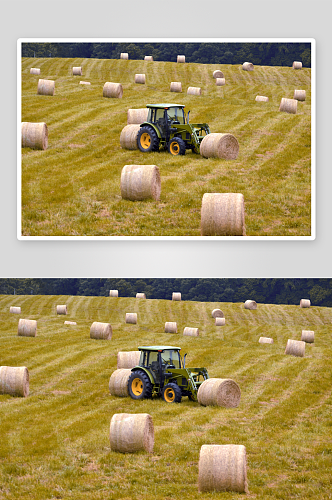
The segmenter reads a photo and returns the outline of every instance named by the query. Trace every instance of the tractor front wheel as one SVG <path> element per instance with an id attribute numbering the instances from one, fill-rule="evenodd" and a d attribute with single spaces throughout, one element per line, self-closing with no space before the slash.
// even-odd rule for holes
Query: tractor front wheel
<path id="1" fill-rule="evenodd" d="M 180 138 L 175 137 L 169 141 L 168 148 L 168 152 L 173 155 L 185 155 L 186 147 L 185 142 Z"/>
<path id="2" fill-rule="evenodd" d="M 169 383 L 164 387 L 162 393 L 163 400 L 169 403 L 179 403 L 181 402 L 182 394 L 180 387 L 175 383 Z"/>
<path id="3" fill-rule="evenodd" d="M 157 134 L 153 128 L 151 127 L 141 127 L 137 135 L 137 145 L 140 151 L 142 152 L 146 152 L 157 151 L 159 148 L 159 139 Z"/>
<path id="4" fill-rule="evenodd" d="M 152 384 L 148 376 L 142 371 L 134 371 L 130 376 L 128 382 L 128 392 L 131 398 L 136 400 L 141 399 L 148 399 L 152 397 Z"/>

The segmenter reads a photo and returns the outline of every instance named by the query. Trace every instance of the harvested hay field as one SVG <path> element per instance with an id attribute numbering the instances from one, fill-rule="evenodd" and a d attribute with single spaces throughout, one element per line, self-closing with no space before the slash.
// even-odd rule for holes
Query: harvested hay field
<path id="1" fill-rule="evenodd" d="M 332 442 L 331 437 L 331 380 L 332 362 L 331 331 L 332 309 L 313 306 L 305 312 L 297 306 L 260 304 L 254 314 L 248 314 L 241 303 L 211 303 L 147 299 L 139 303 L 140 323 L 131 330 L 124 322 L 124 312 L 137 308 L 137 298 L 120 297 L 115 302 L 108 297 L 34 296 L 17 296 L 23 312 L 38 322 L 38 337 L 17 337 L 17 317 L 8 311 L 14 296 L 0 295 L 0 328 L 1 364 L 5 366 L 27 366 L 30 376 L 28 397 L 24 398 L 6 394 L 0 395 L 1 438 L 0 443 L 0 497 L 9 500 L 18 498 L 40 500 L 48 498 L 115 500 L 194 500 L 198 499 L 199 455 L 202 445 L 241 445 L 246 447 L 249 497 L 258 500 L 275 500 L 296 498 L 329 500 L 331 493 Z M 241 398 L 238 407 L 202 406 L 183 397 L 181 404 L 169 404 L 160 399 L 135 401 L 128 397 L 111 395 L 109 388 L 110 377 L 117 369 L 117 352 L 136 350 L 139 345 L 167 345 L 174 342 L 187 354 L 186 366 L 207 367 L 210 377 L 234 380 L 240 386 Z M 154 428 L 154 446 L 152 454 L 142 450 L 132 454 L 121 454 L 111 450 L 109 439 L 110 421 L 118 413 L 151 415 Z M 315 344 L 306 344 L 305 357 L 285 356 L 284 351 L 288 339 L 300 340 L 302 329 L 315 331 Z M 98 342 L 88 338 L 92 319 L 101 322 L 111 322 L 113 329 L 112 342 Z M 164 333 L 164 324 L 172 314 L 181 333 L 186 325 L 193 324 L 199 328 L 200 337 L 172 336 Z M 77 326 L 69 332 L 61 316 L 54 315 L 55 305 L 68 304 L 68 319 L 77 322 Z M 222 331 L 215 329 L 211 311 L 220 306 L 228 320 Z M 201 497 L 216 500 L 241 498 L 233 493 L 208 492 Z M 257 340 L 268 333 L 275 342 L 266 348 Z"/>
<path id="2" fill-rule="evenodd" d="M 22 122 L 46 122 L 48 127 L 48 148 L 45 152 L 22 148 L 22 236 L 181 236 L 200 237 L 200 208 L 203 193 L 242 193 L 245 200 L 246 236 L 308 236 L 312 235 L 311 220 L 311 71 L 308 67 L 296 72 L 290 67 L 274 67 L 256 66 L 254 71 L 243 71 L 241 65 L 203 64 L 129 60 L 38 58 L 22 58 Z M 120 135 L 127 123 L 128 109 L 143 109 L 147 103 L 183 103 L 190 112 L 190 123 L 208 123 L 212 133 L 233 134 L 239 144 L 239 153 L 236 159 L 205 158 L 188 150 L 184 156 L 174 157 L 165 151 L 148 153 L 120 148 Z M 121 172 L 124 165 L 149 164 L 158 166 L 161 176 L 161 195 L 159 200 L 134 201 L 122 199 L 120 186 Z M 38 65 L 44 78 L 55 81 L 56 91 L 53 97 L 36 95 L 38 76 L 30 74 L 30 68 Z M 298 102 L 296 115 L 278 112 L 282 97 L 293 98 L 295 88 L 306 90 L 306 101 Z M 103 85 L 111 78 L 113 82 L 121 83 L 124 92 L 121 99 L 103 99 Z M 74 66 L 83 66 L 85 79 L 92 85 L 82 86 L 69 69 Z M 212 73 L 217 69 L 223 70 L 227 86 L 217 87 Z M 170 91 L 170 82 L 181 82 L 184 92 L 180 94 Z M 185 93 L 189 86 L 202 88 L 202 94 L 198 97 Z M 134 84 L 134 74 L 146 74 L 146 85 Z M 261 106 L 254 101 L 257 95 L 268 96 L 270 101 Z"/>

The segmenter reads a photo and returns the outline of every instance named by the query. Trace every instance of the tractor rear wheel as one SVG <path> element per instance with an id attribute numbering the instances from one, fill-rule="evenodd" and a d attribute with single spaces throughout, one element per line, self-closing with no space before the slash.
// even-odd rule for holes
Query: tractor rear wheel
<path id="1" fill-rule="evenodd" d="M 152 127 L 142 126 L 137 135 L 137 143 L 138 147 L 141 152 L 146 152 L 157 151 L 159 148 L 159 139 L 157 134 Z"/>
<path id="2" fill-rule="evenodd" d="M 186 147 L 185 143 L 181 138 L 175 137 L 169 141 L 168 148 L 168 152 L 173 155 L 185 155 Z"/>
<path id="3" fill-rule="evenodd" d="M 131 398 L 136 400 L 141 399 L 148 399 L 152 397 L 152 384 L 148 376 L 142 371 L 134 371 L 130 376 L 128 382 L 128 391 Z"/>
<path id="4" fill-rule="evenodd" d="M 169 403 L 180 403 L 181 401 L 182 395 L 180 387 L 175 383 L 170 383 L 166 385 L 165 385 L 162 392 L 162 396 L 164 400 L 165 401 Z"/>

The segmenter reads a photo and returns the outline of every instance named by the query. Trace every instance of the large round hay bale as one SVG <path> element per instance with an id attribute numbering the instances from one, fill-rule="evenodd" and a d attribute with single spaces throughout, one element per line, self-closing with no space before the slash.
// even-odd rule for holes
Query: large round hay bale
<path id="1" fill-rule="evenodd" d="M 137 324 L 137 313 L 126 313 L 125 318 L 125 322 L 129 324 Z"/>
<path id="2" fill-rule="evenodd" d="M 244 308 L 247 309 L 252 310 L 256 310 L 257 308 L 257 303 L 253 300 L 246 300 L 244 304 Z"/>
<path id="3" fill-rule="evenodd" d="M 210 378 L 204 381 L 200 386 L 197 395 L 199 404 L 206 406 L 220 406 L 230 408 L 238 407 L 240 402 L 241 394 L 240 388 L 236 382 L 230 379 Z"/>
<path id="4" fill-rule="evenodd" d="M 185 63 L 185 55 L 178 55 L 177 58 L 177 63 Z"/>
<path id="5" fill-rule="evenodd" d="M 141 124 L 147 120 L 148 116 L 149 109 L 147 108 L 141 108 L 139 109 L 128 109 L 127 114 L 127 124 Z"/>
<path id="6" fill-rule="evenodd" d="M 173 292 L 172 295 L 172 301 L 181 301 L 181 293 L 179 292 Z"/>
<path id="7" fill-rule="evenodd" d="M 232 193 L 205 193 L 203 196 L 201 210 L 201 236 L 245 236 L 246 232 L 245 228 L 244 199 L 242 194 Z"/>
<path id="8" fill-rule="evenodd" d="M 217 79 L 218 78 L 224 78 L 224 75 L 222 71 L 220 70 L 215 70 L 213 73 L 213 78 Z"/>
<path id="9" fill-rule="evenodd" d="M 121 368 L 114 371 L 111 376 L 109 382 L 109 391 L 112 396 L 126 397 L 129 395 L 128 390 L 128 381 L 130 376 L 132 372 L 130 368 Z"/>
<path id="10" fill-rule="evenodd" d="M 145 61 L 153 61 L 153 56 L 147 56 L 147 54 L 144 58 Z"/>
<path id="11" fill-rule="evenodd" d="M 220 309 L 217 308 L 212 310 L 212 316 L 213 318 L 217 318 L 218 317 L 223 318 L 225 317 L 223 311 Z"/>
<path id="12" fill-rule="evenodd" d="M 56 313 L 59 315 L 67 315 L 67 305 L 57 305 L 56 308 Z"/>
<path id="13" fill-rule="evenodd" d="M 39 75 L 40 75 L 40 68 L 30 68 L 30 74 Z"/>
<path id="14" fill-rule="evenodd" d="M 17 314 L 21 314 L 21 307 L 13 306 L 11 306 L 10 309 L 10 313 Z"/>
<path id="15" fill-rule="evenodd" d="M 259 339 L 259 343 L 270 344 L 274 343 L 273 342 L 273 339 L 272 338 L 264 337 L 260 337 Z"/>
<path id="16" fill-rule="evenodd" d="M 225 78 L 217 78 L 216 81 L 216 85 L 219 86 L 224 86 L 225 84 Z"/>
<path id="17" fill-rule="evenodd" d="M 197 87 L 188 87 L 187 91 L 187 95 L 201 95 L 202 93 L 202 92 L 201 88 Z"/>
<path id="18" fill-rule="evenodd" d="M 129 369 L 133 368 L 139 364 L 141 352 L 139 351 L 130 351 L 128 352 L 118 352 L 117 357 L 117 369 Z"/>
<path id="19" fill-rule="evenodd" d="M 225 318 L 223 317 L 216 317 L 215 320 L 215 326 L 224 326 L 226 322 Z"/>
<path id="20" fill-rule="evenodd" d="M 123 199 L 134 201 L 138 201 L 148 199 L 153 199 L 157 201 L 159 200 L 161 192 L 161 182 L 159 168 L 155 165 L 125 165 L 122 170 L 121 175 L 121 195 Z"/>
<path id="21" fill-rule="evenodd" d="M 122 98 L 123 94 L 123 88 L 121 84 L 120 83 L 106 82 L 103 87 L 103 97 L 112 98 Z"/>
<path id="22" fill-rule="evenodd" d="M 175 322 L 165 322 L 165 333 L 177 333 L 177 323 Z"/>
<path id="23" fill-rule="evenodd" d="M 302 69 L 302 62 L 296 61 L 294 61 L 292 65 L 292 68 L 295 69 Z"/>
<path id="24" fill-rule="evenodd" d="M 295 99 L 282 98 L 281 101 L 279 108 L 279 111 L 284 112 L 286 112 L 292 114 L 296 114 L 297 112 L 297 102 L 299 102 Z"/>
<path id="25" fill-rule="evenodd" d="M 199 329 L 197 328 L 185 327 L 183 333 L 184 336 L 189 336 L 198 337 L 199 335 Z"/>
<path id="26" fill-rule="evenodd" d="M 144 84 L 146 83 L 146 79 L 145 74 L 135 74 L 135 83 L 138 84 Z"/>
<path id="27" fill-rule="evenodd" d="M 144 450 L 150 453 L 153 451 L 154 441 L 154 430 L 152 418 L 149 414 L 144 413 L 138 414 L 129 414 L 123 413 L 121 414 L 114 414 L 111 420 L 110 427 L 110 442 L 111 450 L 124 453 L 130 453 L 142 450 Z"/>
<path id="28" fill-rule="evenodd" d="M 203 157 L 208 158 L 222 158 L 228 160 L 232 160 L 237 158 L 239 151 L 239 145 L 238 141 L 235 136 L 229 133 L 210 133 L 205 136 L 202 141 L 200 145 L 200 153 Z"/>
<path id="29" fill-rule="evenodd" d="M 248 62 L 244 62 L 242 66 L 242 69 L 246 71 L 253 71 L 254 69 L 254 65 L 252 63 Z"/>
<path id="30" fill-rule="evenodd" d="M 120 59 L 127 60 L 129 59 L 129 57 L 128 53 L 121 53 L 120 55 Z"/>
<path id="31" fill-rule="evenodd" d="M 314 343 L 314 331 L 302 330 L 301 337 L 301 341 L 303 341 L 307 343 Z"/>
<path id="32" fill-rule="evenodd" d="M 48 128 L 45 122 L 40 123 L 22 122 L 21 127 L 21 147 L 28 147 L 32 149 L 37 149 L 46 150 L 48 146 Z"/>
<path id="33" fill-rule="evenodd" d="M 170 87 L 170 92 L 180 92 L 178 93 L 182 92 L 182 83 L 180 82 L 171 82 Z"/>
<path id="34" fill-rule="evenodd" d="M 296 340 L 288 339 L 285 351 L 285 354 L 300 357 L 304 357 L 305 353 L 305 342 Z"/>
<path id="35" fill-rule="evenodd" d="M 0 366 L 0 394 L 9 394 L 15 396 L 27 397 L 29 393 L 29 372 L 27 367 L 16 367 Z"/>
<path id="36" fill-rule="evenodd" d="M 80 81 L 79 84 L 84 85 L 91 85 L 91 83 L 87 81 Z"/>
<path id="37" fill-rule="evenodd" d="M 136 298 L 146 299 L 146 294 L 144 293 L 136 293 Z"/>
<path id="38" fill-rule="evenodd" d="M 37 335 L 37 320 L 20 319 L 18 323 L 18 336 L 33 337 Z"/>
<path id="39" fill-rule="evenodd" d="M 55 81 L 52 80 L 40 79 L 38 80 L 37 93 L 37 94 L 42 95 L 49 95 L 54 96 L 55 92 Z"/>
<path id="40" fill-rule="evenodd" d="M 244 445 L 230 445 L 201 445 L 198 468 L 199 466 L 198 488 L 200 492 L 207 492 L 230 491 L 241 493 L 248 493 L 246 449 Z"/>
<path id="41" fill-rule="evenodd" d="M 303 308 L 309 308 L 311 305 L 311 303 L 309 299 L 301 299 L 300 302 L 300 307 Z"/>
<path id="42" fill-rule="evenodd" d="M 123 149 L 136 150 L 138 149 L 137 140 L 137 135 L 140 129 L 140 125 L 138 124 L 129 124 L 131 125 L 126 125 L 122 130 L 120 136 L 120 145 Z"/>
<path id="43" fill-rule="evenodd" d="M 93 322 L 90 328 L 90 338 L 92 339 L 96 339 L 111 340 L 112 336 L 112 328 L 111 324 L 103 322 Z"/>
<path id="44" fill-rule="evenodd" d="M 82 67 L 73 67 L 72 69 L 72 73 L 73 75 L 77 75 L 82 76 Z"/>
<path id="45" fill-rule="evenodd" d="M 109 296 L 112 297 L 118 297 L 118 290 L 110 290 L 109 292 Z"/>
<path id="46" fill-rule="evenodd" d="M 256 102 L 269 102 L 269 98 L 265 96 L 263 96 L 257 95 L 255 99 Z"/>
<path id="47" fill-rule="evenodd" d="M 299 101 L 305 101 L 306 99 L 306 91 L 304 90 L 294 90 L 294 95 L 293 99 L 295 99 Z"/>
<path id="48" fill-rule="evenodd" d="M 64 321 L 64 325 L 70 325 L 74 326 L 77 325 L 77 322 L 69 321 Z"/>

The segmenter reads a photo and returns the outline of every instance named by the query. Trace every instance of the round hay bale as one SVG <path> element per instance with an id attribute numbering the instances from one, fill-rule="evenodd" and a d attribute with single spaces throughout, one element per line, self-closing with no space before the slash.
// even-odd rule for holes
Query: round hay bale
<path id="1" fill-rule="evenodd" d="M 302 330 L 301 337 L 301 341 L 303 341 L 307 343 L 314 343 L 314 331 L 312 331 Z"/>
<path id="2" fill-rule="evenodd" d="M 10 309 L 10 313 L 17 314 L 21 314 L 21 307 L 13 306 L 11 306 Z"/>
<path id="3" fill-rule="evenodd" d="M 245 236 L 246 232 L 245 228 L 244 199 L 242 194 L 232 193 L 205 193 L 203 196 L 201 210 L 201 236 Z"/>
<path id="4" fill-rule="evenodd" d="M 222 71 L 220 70 L 215 70 L 213 73 L 213 78 L 217 79 L 219 78 L 223 79 L 224 77 L 224 75 Z"/>
<path id="5" fill-rule="evenodd" d="M 300 302 L 300 307 L 303 308 L 309 308 L 311 305 L 311 303 L 309 299 L 301 299 Z"/>
<path id="6" fill-rule="evenodd" d="M 37 320 L 20 319 L 18 323 L 18 336 L 33 337 L 37 335 Z"/>
<path id="7" fill-rule="evenodd" d="M 300 357 L 304 357 L 305 353 L 305 343 L 304 341 L 300 341 L 289 339 L 288 339 L 285 351 L 285 354 Z"/>
<path id="8" fill-rule="evenodd" d="M 72 75 L 77 75 L 82 76 L 82 67 L 73 67 L 72 70 Z"/>
<path id="9" fill-rule="evenodd" d="M 126 313 L 125 320 L 126 323 L 131 324 L 137 324 L 137 313 Z"/>
<path id="10" fill-rule="evenodd" d="M 133 368 L 139 364 L 141 352 L 139 351 L 130 351 L 128 352 L 118 352 L 117 357 L 117 369 L 129 369 Z"/>
<path id="11" fill-rule="evenodd" d="M 223 311 L 217 308 L 212 311 L 212 316 L 213 318 L 217 318 L 218 317 L 223 318 L 225 317 L 223 312 L 221 312 Z"/>
<path id="12" fill-rule="evenodd" d="M 171 82 L 170 87 L 170 92 L 180 92 L 178 93 L 182 92 L 182 83 L 180 82 Z"/>
<path id="13" fill-rule="evenodd" d="M 246 71 L 253 71 L 254 69 L 254 65 L 252 63 L 248 62 L 244 62 L 242 66 L 242 69 Z"/>
<path id="14" fill-rule="evenodd" d="M 138 149 L 137 140 L 137 135 L 140 129 L 140 125 L 138 124 L 129 124 L 131 125 L 126 125 L 122 130 L 120 136 L 120 145 L 123 149 L 136 150 Z"/>
<path id="15" fill-rule="evenodd" d="M 146 294 L 144 293 L 136 293 L 136 298 L 146 299 Z"/>
<path id="16" fill-rule="evenodd" d="M 96 339 L 111 340 L 112 336 L 112 328 L 111 324 L 103 322 L 93 322 L 90 328 L 90 338 L 92 339 Z"/>
<path id="17" fill-rule="evenodd" d="M 38 82 L 37 90 L 37 94 L 42 95 L 49 95 L 54 96 L 55 92 L 55 81 L 51 80 L 39 79 Z"/>
<path id="18" fill-rule="evenodd" d="M 215 320 L 215 326 L 224 326 L 226 322 L 225 318 L 223 317 L 216 317 Z"/>
<path id="19" fill-rule="evenodd" d="M 40 75 L 40 68 L 30 68 L 30 74 L 39 75 Z"/>
<path id="20" fill-rule="evenodd" d="M 128 53 L 121 53 L 120 55 L 120 59 L 127 60 L 129 59 L 129 57 Z"/>
<path id="21" fill-rule="evenodd" d="M 236 382 L 230 379 L 209 378 L 200 385 L 197 395 L 198 403 L 204 406 L 220 406 L 228 408 L 234 408 L 239 406 L 241 395 L 240 388 Z"/>
<path id="22" fill-rule="evenodd" d="M 123 413 L 121 414 L 114 414 L 111 420 L 110 427 L 110 442 L 111 450 L 123 453 L 131 453 L 142 450 L 152 453 L 154 444 L 154 430 L 152 418 L 149 414 L 144 413 L 138 414 L 129 414 Z"/>
<path id="23" fill-rule="evenodd" d="M 67 315 L 67 305 L 57 305 L 56 308 L 56 313 L 59 315 Z"/>
<path id="24" fill-rule="evenodd" d="M 64 321 L 64 325 L 77 325 L 77 323 L 72 321 Z"/>
<path id="25" fill-rule="evenodd" d="M 46 150 L 48 146 L 48 128 L 45 122 L 40 123 L 22 122 L 21 127 L 21 137 L 22 141 L 21 146 L 24 147 L 28 147 L 32 149 L 37 149 Z"/>
<path id="26" fill-rule="evenodd" d="M 118 297 L 118 290 L 110 290 L 109 292 L 109 296 L 112 297 Z"/>
<path id="27" fill-rule="evenodd" d="M 165 333 L 177 333 L 177 323 L 175 322 L 166 322 L 165 325 Z"/>
<path id="28" fill-rule="evenodd" d="M 294 61 L 292 65 L 292 68 L 295 69 L 302 69 L 302 62 L 296 61 Z"/>
<path id="29" fill-rule="evenodd" d="M 202 93 L 202 92 L 201 88 L 197 87 L 188 87 L 187 91 L 187 95 L 201 95 Z"/>
<path id="30" fill-rule="evenodd" d="M 269 102 L 269 98 L 265 96 L 261 96 L 257 95 L 255 99 L 256 102 Z"/>
<path id="31" fill-rule="evenodd" d="M 232 160 L 237 158 L 239 151 L 239 145 L 238 141 L 235 136 L 229 133 L 210 133 L 205 136 L 202 141 L 200 145 L 200 153 L 203 157 L 208 158 L 222 158 L 228 160 Z"/>
<path id="32" fill-rule="evenodd" d="M 121 84 L 120 83 L 106 82 L 103 87 L 103 97 L 112 98 L 122 98 L 123 94 L 123 88 Z"/>
<path id="33" fill-rule="evenodd" d="M 159 200 L 161 192 L 161 182 L 159 168 L 155 165 L 125 165 L 122 170 L 121 175 L 121 195 L 123 199 L 134 201 L 139 201 L 152 198 L 157 201 Z"/>
<path id="34" fill-rule="evenodd" d="M 173 292 L 172 295 L 172 301 L 181 301 L 181 293 L 179 292 Z"/>
<path id="35" fill-rule="evenodd" d="M 279 111 L 284 112 L 286 112 L 292 114 L 296 114 L 297 112 L 297 102 L 299 102 L 295 99 L 282 98 L 281 101 L 279 108 Z"/>
<path id="36" fill-rule="evenodd" d="M 244 304 L 244 308 L 247 309 L 252 310 L 256 310 L 257 308 L 257 303 L 255 301 L 251 300 L 246 300 Z"/>
<path id="37" fill-rule="evenodd" d="M 29 372 L 27 367 L 16 367 L 0 366 L 0 394 L 9 394 L 13 396 L 17 396 L 26 397 L 29 395 Z"/>
<path id="38" fill-rule="evenodd" d="M 199 329 L 197 328 L 185 327 L 183 333 L 184 336 L 189 336 L 198 337 L 199 335 Z"/>
<path id="39" fill-rule="evenodd" d="M 274 343 L 273 342 L 273 339 L 271 338 L 264 337 L 260 337 L 259 339 L 259 343 L 270 344 Z"/>
<path id="40" fill-rule="evenodd" d="M 82 85 L 91 85 L 91 83 L 86 81 L 80 81 L 79 83 Z"/>
<path id="41" fill-rule="evenodd" d="M 185 63 L 185 55 L 178 55 L 177 58 L 177 63 Z"/>
<path id="42" fill-rule="evenodd" d="M 200 450 L 199 461 L 199 469 L 198 486 L 199 492 L 220 491 L 231 491 L 241 493 L 248 493 L 246 448 L 242 445 L 202 445 Z"/>
<path id="43" fill-rule="evenodd" d="M 127 124 L 141 124 L 147 120 L 148 116 L 149 109 L 147 108 L 142 108 L 140 109 L 128 109 L 127 114 Z"/>
<path id="44" fill-rule="evenodd" d="M 145 78 L 145 74 L 135 74 L 135 83 L 138 84 L 145 84 L 146 82 Z"/>
<path id="45" fill-rule="evenodd" d="M 225 84 L 225 78 L 217 78 L 216 81 L 216 85 L 219 86 L 224 86 Z"/>
<path id="46" fill-rule="evenodd" d="M 295 99 L 299 101 L 305 101 L 306 99 L 306 91 L 304 90 L 294 90 L 294 95 L 293 99 Z"/>
<path id="47" fill-rule="evenodd" d="M 112 396 L 126 397 L 129 395 L 128 390 L 128 381 L 130 376 L 132 372 L 130 368 L 121 368 L 114 371 L 111 376 L 109 382 L 109 391 Z"/>
<path id="48" fill-rule="evenodd" d="M 153 61 L 153 56 L 145 56 L 144 59 L 146 61 Z"/>

